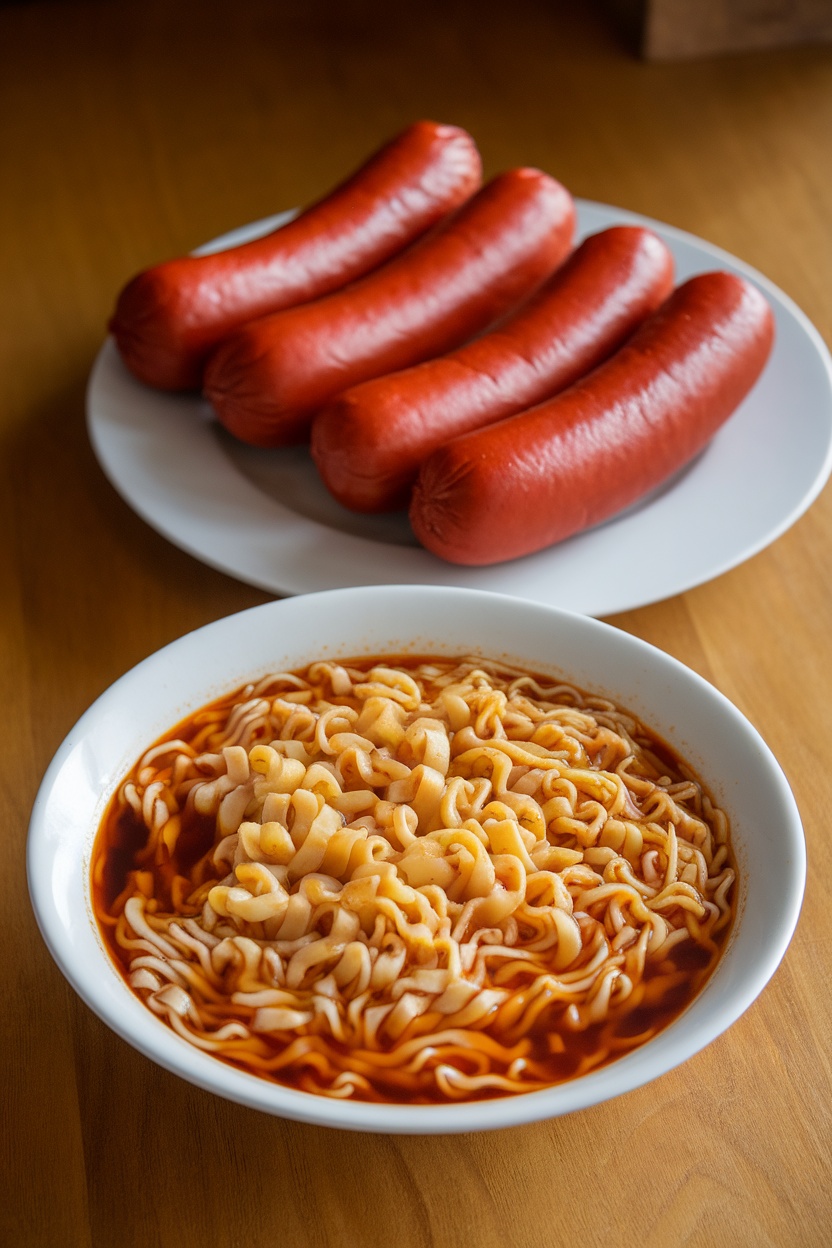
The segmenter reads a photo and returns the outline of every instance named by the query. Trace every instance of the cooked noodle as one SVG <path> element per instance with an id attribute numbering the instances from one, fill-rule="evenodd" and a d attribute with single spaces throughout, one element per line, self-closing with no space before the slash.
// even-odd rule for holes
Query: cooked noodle
<path id="1" fill-rule="evenodd" d="M 725 816 L 681 764 L 633 718 L 604 700 L 483 659 L 316 662 L 301 673 L 277 673 L 199 712 L 144 754 L 113 798 L 92 857 L 97 918 L 132 988 L 179 1036 L 247 1071 L 329 1097 L 421 1103 L 529 1092 L 587 1072 L 648 1040 L 691 1000 L 712 969 L 730 928 L 735 878 Z"/>

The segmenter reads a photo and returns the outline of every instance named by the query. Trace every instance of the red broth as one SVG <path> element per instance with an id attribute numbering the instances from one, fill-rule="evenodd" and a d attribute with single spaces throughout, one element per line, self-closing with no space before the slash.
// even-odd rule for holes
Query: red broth
<path id="1" fill-rule="evenodd" d="M 669 1025 L 700 991 L 725 947 L 737 885 L 725 817 L 669 745 L 612 703 L 563 684 L 484 661 L 397 655 L 321 664 L 230 693 L 178 724 L 139 760 L 111 800 L 94 844 L 92 875 L 94 911 L 114 964 L 163 1023 L 233 1066 L 307 1092 L 370 1101 L 442 1103 L 524 1093 L 574 1078 L 631 1051 Z"/>

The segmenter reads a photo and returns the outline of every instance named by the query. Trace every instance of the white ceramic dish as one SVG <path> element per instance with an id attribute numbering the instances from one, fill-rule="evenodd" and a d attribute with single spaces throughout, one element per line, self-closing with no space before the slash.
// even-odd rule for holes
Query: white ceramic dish
<path id="1" fill-rule="evenodd" d="M 32 813 L 28 847 L 29 888 L 38 922 L 52 955 L 75 990 L 110 1027 L 147 1057 L 204 1089 L 267 1112 L 320 1125 L 389 1133 L 443 1133 L 495 1128 L 535 1121 L 591 1106 L 641 1086 L 689 1058 L 736 1021 L 763 989 L 785 952 L 798 917 L 805 877 L 805 850 L 800 819 L 791 791 L 775 759 L 749 722 L 719 692 L 681 664 L 642 641 L 591 618 L 503 596 L 467 590 L 402 586 L 335 591 L 278 601 L 216 622 L 171 644 L 132 669 L 99 698 L 69 734 L 46 773 Z M 109 960 L 92 918 L 89 884 L 90 854 L 95 831 L 115 786 L 146 746 L 193 708 L 274 668 L 299 667 L 316 656 L 405 651 L 455 654 L 475 652 L 516 661 L 609 696 L 639 715 L 683 754 L 730 816 L 741 884 L 738 915 L 727 951 L 702 993 L 678 1020 L 645 1046 L 588 1076 L 539 1092 L 487 1102 L 442 1106 L 374 1105 L 336 1101 L 274 1085 L 230 1067 L 181 1040 L 138 1001 Z"/>
<path id="2" fill-rule="evenodd" d="M 618 208 L 578 200 L 579 236 L 619 223 L 646 223 L 659 233 L 673 250 L 679 280 L 708 269 L 727 268 L 756 281 L 772 303 L 777 325 L 776 345 L 760 382 L 706 450 L 682 475 L 641 505 L 599 527 L 535 555 L 489 568 L 463 568 L 445 563 L 416 545 L 404 513 L 378 517 L 357 516 L 340 507 L 327 493 L 306 450 L 261 451 L 238 444 L 213 420 L 209 406 L 194 396 L 176 397 L 142 387 L 123 367 L 112 341 L 105 343 L 93 369 L 88 392 L 88 426 L 95 453 L 108 478 L 135 511 L 172 542 L 209 565 L 270 592 L 289 593 L 384 582 L 453 585 L 497 591 L 594 615 L 606 615 L 681 593 L 734 567 L 780 536 L 814 500 L 832 469 L 832 363 L 822 338 L 794 303 L 768 280 L 736 258 L 691 235 Z M 283 217 L 273 217 L 224 237 L 203 250 L 230 245 L 274 227 Z"/>

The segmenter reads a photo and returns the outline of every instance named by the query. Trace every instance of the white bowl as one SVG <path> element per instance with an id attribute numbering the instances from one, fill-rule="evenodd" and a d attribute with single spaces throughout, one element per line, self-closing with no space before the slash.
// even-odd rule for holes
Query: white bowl
<path id="1" fill-rule="evenodd" d="M 327 1126 L 390 1133 L 443 1133 L 511 1126 L 586 1108 L 643 1085 L 691 1057 L 735 1022 L 760 993 L 782 959 L 797 921 L 805 881 L 805 848 L 798 808 L 779 765 L 754 728 L 730 702 L 703 679 L 666 654 L 595 619 L 500 595 L 454 588 L 397 586 L 337 590 L 277 601 L 213 623 L 168 645 L 124 675 L 87 710 L 59 749 L 44 778 L 32 813 L 28 846 L 29 889 L 41 931 L 60 969 L 87 1004 L 118 1034 L 153 1061 L 208 1091 L 279 1116 Z M 593 1073 L 542 1091 L 482 1102 L 420 1106 L 342 1102 L 283 1087 L 232 1068 L 178 1037 L 134 996 L 106 953 L 92 914 L 89 879 L 92 842 L 110 795 L 143 750 L 190 711 L 270 670 L 301 667 L 316 657 L 405 652 L 428 654 L 479 653 L 563 677 L 583 689 L 608 696 L 643 719 L 688 761 L 729 817 L 740 882 L 737 916 L 727 950 L 702 992 L 676 1021 L 644 1046 Z"/>

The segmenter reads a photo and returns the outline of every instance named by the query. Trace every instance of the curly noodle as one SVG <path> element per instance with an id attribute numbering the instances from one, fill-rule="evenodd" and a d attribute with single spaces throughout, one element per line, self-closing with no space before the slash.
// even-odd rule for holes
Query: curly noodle
<path id="1" fill-rule="evenodd" d="M 253 1073 L 330 1097 L 419 1102 L 473 1099 L 536 1090 L 595 1068 L 649 1039 L 691 1000 L 712 969 L 730 929 L 735 880 L 726 819 L 688 771 L 641 724 L 609 702 L 481 658 L 316 662 L 302 672 L 274 674 L 197 713 L 142 756 L 113 798 L 96 842 L 92 870 L 98 922 L 131 987 L 162 1020 L 189 1042 Z"/>

